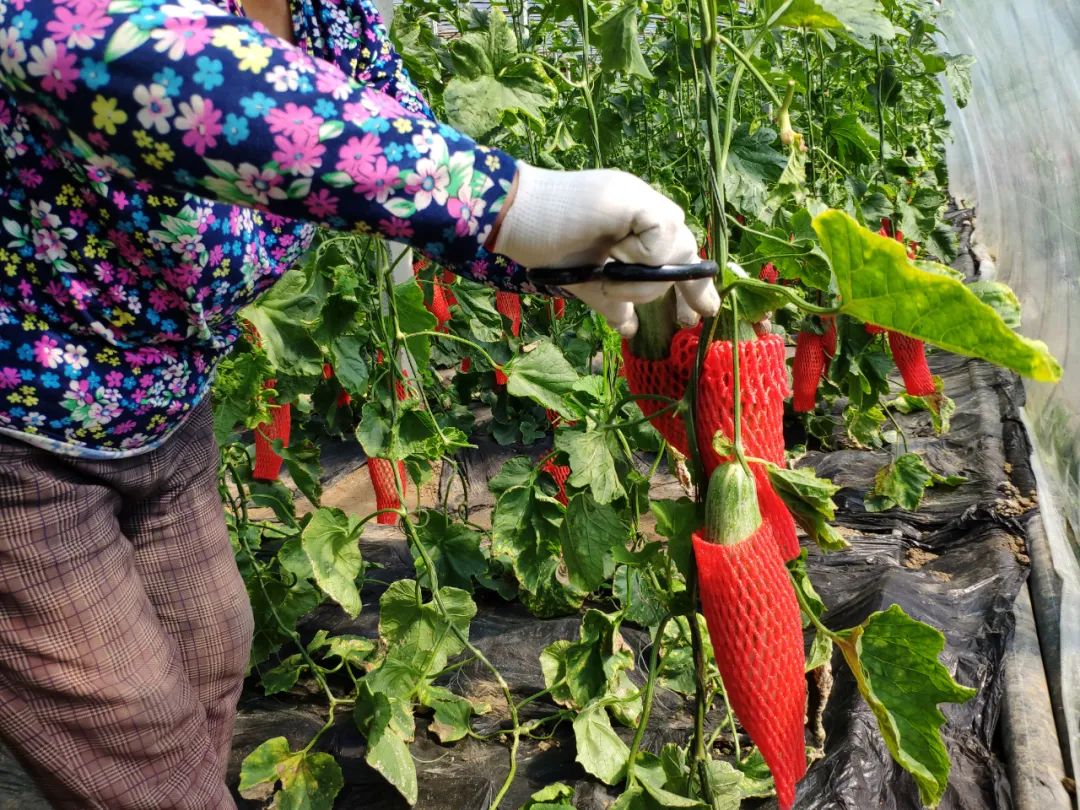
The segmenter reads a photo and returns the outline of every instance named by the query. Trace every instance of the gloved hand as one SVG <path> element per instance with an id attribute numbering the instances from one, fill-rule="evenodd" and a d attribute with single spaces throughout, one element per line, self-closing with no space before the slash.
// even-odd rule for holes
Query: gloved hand
<path id="1" fill-rule="evenodd" d="M 553 171 L 537 168 L 519 161 L 515 192 L 504 211 L 492 249 L 526 267 L 567 267 L 602 263 L 610 259 L 646 265 L 680 264 L 697 261 L 697 244 L 678 205 L 635 176 L 617 170 Z M 637 318 L 632 305 L 653 300 L 666 293 L 672 282 L 620 282 L 601 280 L 564 287 L 600 314 L 626 338 L 637 332 Z M 676 282 L 679 321 L 691 326 L 701 315 L 714 316 L 721 303 L 711 278 Z"/>

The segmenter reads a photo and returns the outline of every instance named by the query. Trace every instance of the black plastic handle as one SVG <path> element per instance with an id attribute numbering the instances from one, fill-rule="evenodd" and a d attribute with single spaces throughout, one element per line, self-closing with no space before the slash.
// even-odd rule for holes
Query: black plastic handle
<path id="1" fill-rule="evenodd" d="M 669 281 L 673 282 L 712 277 L 716 275 L 718 268 L 717 263 L 708 259 L 693 263 L 653 266 L 613 261 L 600 266 L 582 266 L 567 268 L 532 268 L 527 271 L 527 276 L 533 284 L 550 287 L 571 285 L 601 279 L 617 281 Z"/>

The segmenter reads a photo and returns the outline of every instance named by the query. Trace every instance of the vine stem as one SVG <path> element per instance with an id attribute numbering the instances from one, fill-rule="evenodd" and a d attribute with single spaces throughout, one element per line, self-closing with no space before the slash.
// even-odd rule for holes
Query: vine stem
<path id="1" fill-rule="evenodd" d="M 883 409 L 886 414 L 896 429 L 901 439 L 905 454 L 909 452 L 907 438 L 905 432 L 895 417 L 890 408 L 884 407 Z"/>
<path id="2" fill-rule="evenodd" d="M 786 298 L 800 309 L 810 313 L 824 315 L 838 315 L 841 311 L 840 306 L 829 307 L 814 305 L 804 299 L 797 293 L 786 287 L 772 284 L 757 279 L 740 277 L 734 279 L 719 291 L 722 297 L 739 287 L 743 287 L 778 294 Z"/>
<path id="3" fill-rule="evenodd" d="M 728 38 L 718 33 L 717 40 L 732 52 L 745 69 L 749 71 L 769 97 L 778 107 L 782 106 L 783 101 L 765 78 L 753 64 L 749 54 L 742 51 Z"/>
<path id="4" fill-rule="evenodd" d="M 582 90 L 584 98 L 590 117 L 592 132 L 593 147 L 595 155 L 595 168 L 600 168 L 602 161 L 598 118 L 592 93 L 592 87 L 589 78 L 589 54 L 590 50 L 589 29 L 589 17 L 588 0 L 581 0 L 582 12 Z"/>
<path id="5" fill-rule="evenodd" d="M 468 346 L 482 355 L 492 368 L 500 368 L 501 364 L 497 363 L 488 352 L 476 343 L 465 338 L 448 332 L 438 332 L 431 330 L 421 330 L 403 335 L 404 338 L 413 337 L 426 336 L 436 338 L 448 339 Z"/>
<path id="6" fill-rule="evenodd" d="M 877 77 L 876 109 L 877 115 L 879 143 L 879 169 L 884 177 L 885 171 L 885 133 L 884 106 L 882 102 L 882 93 L 883 81 L 882 62 L 879 38 L 875 36 L 875 55 L 878 72 Z"/>
<path id="7" fill-rule="evenodd" d="M 662 619 L 657 628 L 653 645 L 650 651 L 649 672 L 644 694 L 642 715 L 631 744 L 627 768 L 626 784 L 628 789 L 634 786 L 637 782 L 635 770 L 636 759 L 650 718 L 659 663 L 660 651 L 662 644 L 664 631 L 672 617 L 669 613 Z"/>
<path id="8" fill-rule="evenodd" d="M 741 761 L 741 748 L 735 716 L 732 710 L 726 687 L 721 678 L 720 686 L 724 701 L 727 715 L 727 719 L 731 729 L 734 751 L 736 760 Z"/>
<path id="9" fill-rule="evenodd" d="M 339 702 L 330 689 L 328 684 L 322 674 L 321 669 L 313 660 L 295 629 L 283 622 L 278 614 L 273 601 L 266 589 L 263 572 L 265 567 L 256 557 L 243 533 L 238 530 L 237 535 L 238 541 L 255 570 L 259 588 L 272 616 L 282 632 L 294 643 L 308 667 L 332 706 Z M 229 464 L 228 468 L 237 488 L 239 501 L 242 505 L 246 521 L 246 495 L 241 478 L 234 465 Z M 309 749 L 323 732 L 321 730 L 308 746 Z"/>
<path id="10" fill-rule="evenodd" d="M 628 422 L 622 422 L 606 424 L 599 427 L 600 431 L 607 430 L 620 430 L 626 428 L 631 428 L 672 412 L 679 408 L 680 402 L 673 399 L 667 406 L 655 412 L 650 416 L 643 416 Z"/>
<path id="11" fill-rule="evenodd" d="M 805 93 L 807 112 L 806 130 L 807 134 L 807 145 L 810 157 L 807 163 L 807 180 L 812 192 L 816 190 L 816 172 L 813 158 L 816 140 L 814 135 L 813 116 L 813 74 L 811 68 L 810 53 L 807 36 L 807 32 L 802 30 L 802 47 L 804 59 L 806 78 L 806 84 Z"/>
<path id="12" fill-rule="evenodd" d="M 502 785 L 490 805 L 491 810 L 497 810 L 516 777 L 518 752 L 522 730 L 518 715 L 518 711 L 509 686 L 500 672 L 481 651 L 469 641 L 468 637 L 452 620 L 442 600 L 439 589 L 437 572 L 431 556 L 421 541 L 411 520 L 407 516 L 402 522 L 410 541 L 424 562 L 427 571 L 433 599 L 439 612 L 461 644 L 491 673 L 503 694 L 509 711 L 512 725 L 512 738 L 509 771 Z"/>

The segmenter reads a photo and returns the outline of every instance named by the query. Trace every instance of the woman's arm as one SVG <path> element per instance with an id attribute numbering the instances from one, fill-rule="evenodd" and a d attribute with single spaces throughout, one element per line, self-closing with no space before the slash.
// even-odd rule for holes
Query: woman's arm
<path id="1" fill-rule="evenodd" d="M 312 221 L 335 229 L 374 232 L 409 243 L 445 266 L 464 268 L 489 260 L 482 248 L 515 174 L 515 160 L 501 151 L 481 146 L 458 132 L 405 109 L 391 97 L 347 78 L 337 67 L 318 60 L 253 25 L 200 0 L 178 0 L 165 6 L 101 0 L 29 0 L 18 15 L 10 3 L 0 17 L 0 81 L 14 93 L 21 113 L 35 117 L 54 143 L 54 151 L 92 183 L 106 187 L 111 176 L 122 175 L 224 202 L 256 207 L 287 217 Z M 492 274 L 496 262 L 481 268 Z"/>

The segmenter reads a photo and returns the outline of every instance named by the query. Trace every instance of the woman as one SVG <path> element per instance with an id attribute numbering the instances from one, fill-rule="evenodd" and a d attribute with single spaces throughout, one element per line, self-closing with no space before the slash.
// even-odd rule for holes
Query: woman
<path id="1" fill-rule="evenodd" d="M 235 565 L 215 488 L 216 454 L 206 393 L 215 364 L 237 338 L 236 312 L 269 286 L 305 250 L 316 226 L 379 233 L 402 240 L 462 275 L 510 289 L 527 290 L 521 266 L 563 266 L 610 257 L 652 264 L 691 260 L 695 244 L 678 207 L 636 178 L 619 172 L 549 172 L 526 165 L 436 122 L 405 73 L 370 0 L 196 0 L 0 0 L 0 141 L 4 149 L 0 291 L 0 733 L 57 807 L 106 810 L 234 807 L 223 778 L 251 632 L 250 608 Z M 666 284 L 580 284 L 572 290 L 626 335 L 637 327 L 631 304 L 661 295 Z M 716 313 L 717 294 L 708 280 L 683 284 L 680 299 L 701 314 Z"/>

